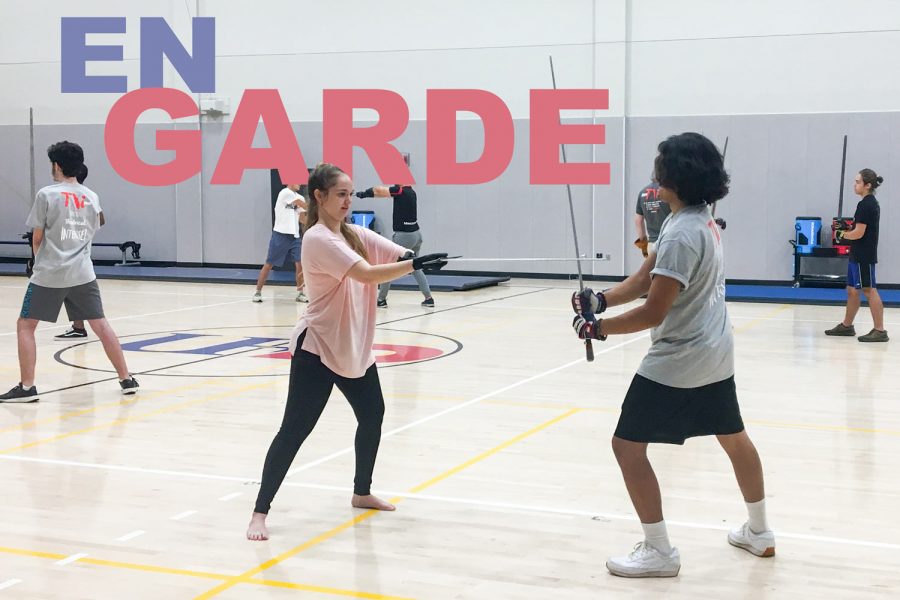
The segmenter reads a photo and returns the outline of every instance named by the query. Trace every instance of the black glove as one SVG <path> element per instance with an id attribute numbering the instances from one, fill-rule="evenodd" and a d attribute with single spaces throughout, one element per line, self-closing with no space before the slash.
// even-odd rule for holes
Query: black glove
<path id="1" fill-rule="evenodd" d="M 34 259 L 29 259 L 26 263 L 25 271 L 27 276 L 31 277 L 33 273 Z"/>
<path id="2" fill-rule="evenodd" d="M 850 231 L 853 227 L 853 223 L 849 223 L 843 219 L 839 219 L 839 220 L 831 222 L 831 228 L 840 231 Z"/>
<path id="3" fill-rule="evenodd" d="M 369 198 L 374 197 L 374 191 L 371 187 L 363 191 L 360 191 L 356 192 L 356 197 L 359 198 Z"/>
<path id="4" fill-rule="evenodd" d="M 417 257 L 412 259 L 412 262 L 414 270 L 419 270 L 434 271 L 439 270 L 449 263 L 445 260 L 448 255 L 447 253 L 434 253 Z"/>
<path id="5" fill-rule="evenodd" d="M 572 293 L 571 304 L 573 309 L 576 314 L 596 314 L 603 313 L 607 307 L 607 303 L 604 292 L 596 293 L 590 288 L 584 288 L 584 291 Z"/>
<path id="6" fill-rule="evenodd" d="M 606 340 L 608 336 L 600 334 L 602 319 L 594 320 L 592 316 L 589 321 L 582 313 L 574 317 L 572 324 L 573 328 L 580 339 L 596 339 L 602 341 Z"/>

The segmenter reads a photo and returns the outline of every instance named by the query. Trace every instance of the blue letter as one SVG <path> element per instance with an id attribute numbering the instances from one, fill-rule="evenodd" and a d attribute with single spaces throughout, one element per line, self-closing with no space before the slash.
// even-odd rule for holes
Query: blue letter
<path id="1" fill-rule="evenodd" d="M 114 61 L 121 62 L 123 58 L 123 48 L 119 45 L 107 45 L 87 46 L 85 37 L 87 33 L 126 33 L 126 19 L 122 17 L 62 17 L 61 22 L 61 93 L 125 93 L 127 89 L 127 78 L 123 76 L 86 76 L 86 61 Z"/>
<path id="2" fill-rule="evenodd" d="M 215 19 L 211 17 L 196 17 L 192 19 L 192 54 L 188 53 L 163 18 L 154 17 L 140 19 L 141 36 L 140 40 L 141 72 L 141 87 L 164 87 L 163 76 L 163 55 L 167 56 L 173 66 L 193 93 L 211 93 L 215 91 Z"/>

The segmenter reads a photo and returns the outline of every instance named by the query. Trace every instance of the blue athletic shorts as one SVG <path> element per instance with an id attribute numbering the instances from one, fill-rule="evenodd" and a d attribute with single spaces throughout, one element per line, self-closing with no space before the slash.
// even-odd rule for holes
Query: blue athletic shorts
<path id="1" fill-rule="evenodd" d="M 276 267 L 281 267 L 288 259 L 292 263 L 300 262 L 301 238 L 296 238 L 291 234 L 284 234 L 273 230 L 267 254 L 266 262 Z"/>
<path id="2" fill-rule="evenodd" d="M 850 261 L 848 265 L 847 286 L 858 289 L 865 288 L 876 288 L 876 265 L 871 263 L 861 263 Z"/>

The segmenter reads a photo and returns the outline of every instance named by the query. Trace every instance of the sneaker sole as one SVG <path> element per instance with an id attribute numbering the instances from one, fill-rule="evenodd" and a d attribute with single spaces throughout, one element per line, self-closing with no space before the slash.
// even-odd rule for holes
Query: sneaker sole
<path id="1" fill-rule="evenodd" d="M 82 340 L 87 339 L 87 336 L 80 336 L 78 337 L 66 337 L 68 338 L 53 337 L 54 341 L 60 341 L 62 342 L 76 340 Z"/>
<path id="2" fill-rule="evenodd" d="M 39 396 L 34 396 L 36 397 L 19 398 L 0 400 L 0 403 L 8 403 L 6 404 L 15 403 L 33 403 L 39 401 Z"/>
<path id="3" fill-rule="evenodd" d="M 854 332 L 838 333 L 833 333 L 825 332 L 825 335 L 833 337 L 856 337 L 856 333 Z"/>
<path id="4" fill-rule="evenodd" d="M 134 395 L 136 394 L 138 390 L 136 389 L 130 389 L 128 390 L 122 390 L 121 392 L 123 396 L 129 396 Z"/>
<path id="5" fill-rule="evenodd" d="M 729 535 L 728 541 L 730 545 L 744 550 L 759 557 L 769 558 L 770 557 L 774 557 L 775 553 L 775 547 L 773 546 L 767 547 L 761 551 L 751 545 L 735 541 Z"/>
<path id="6" fill-rule="evenodd" d="M 624 571 L 618 571 L 607 562 L 606 566 L 611 575 L 626 578 L 656 578 L 673 577 L 677 576 L 680 571 L 680 565 L 673 571 L 670 570 L 664 571 L 628 572 Z"/>
<path id="7" fill-rule="evenodd" d="M 864 343 L 883 343 L 889 341 L 889 339 L 862 339 L 858 338 L 858 341 Z"/>

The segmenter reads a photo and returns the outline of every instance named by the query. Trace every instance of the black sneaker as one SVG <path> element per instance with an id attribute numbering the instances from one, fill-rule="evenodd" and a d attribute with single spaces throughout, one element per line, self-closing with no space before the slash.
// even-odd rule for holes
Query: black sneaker
<path id="1" fill-rule="evenodd" d="M 20 382 L 19 384 L 6 393 L 0 396 L 0 402 L 11 403 L 29 403 L 39 401 L 39 396 L 35 385 L 31 386 L 28 390 L 24 388 Z"/>
<path id="2" fill-rule="evenodd" d="M 435 304 L 433 298 L 426 298 L 421 304 L 421 306 L 430 308 L 434 308 Z"/>
<path id="3" fill-rule="evenodd" d="M 121 390 L 123 395 L 134 395 L 138 391 L 139 385 L 135 378 L 133 376 L 128 379 L 120 380 L 120 384 Z"/>
<path id="4" fill-rule="evenodd" d="M 848 337 L 856 335 L 855 329 L 853 325 L 845 326 L 842 322 L 837 325 L 831 329 L 825 331 L 825 334 L 829 336 L 844 336 Z"/>
<path id="5" fill-rule="evenodd" d="M 861 342 L 885 342 L 890 341 L 886 330 L 878 330 L 873 328 L 869 333 L 857 338 Z"/>
<path id="6" fill-rule="evenodd" d="M 387 308 L 387 304 L 386 300 L 380 299 L 378 299 L 377 302 L 377 307 L 380 308 Z"/>
<path id="7" fill-rule="evenodd" d="M 54 339 L 63 341 L 73 339 L 80 339 L 88 337 L 87 333 L 85 329 L 80 329 L 73 327 L 65 332 L 61 334 L 54 336 Z"/>

